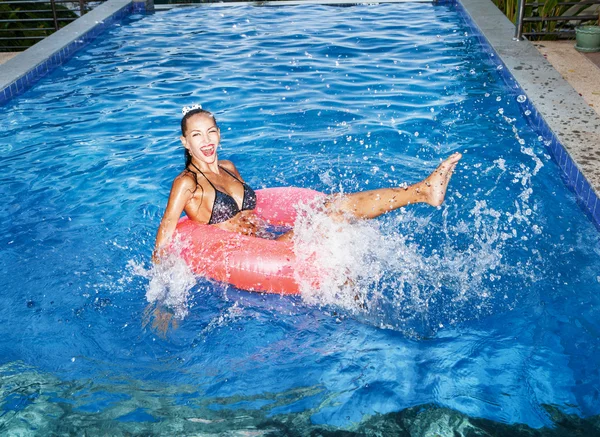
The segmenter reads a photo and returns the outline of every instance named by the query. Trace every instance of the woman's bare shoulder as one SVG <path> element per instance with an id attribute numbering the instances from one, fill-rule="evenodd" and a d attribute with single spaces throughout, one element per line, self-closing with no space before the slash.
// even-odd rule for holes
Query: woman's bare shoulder
<path id="1" fill-rule="evenodd" d="M 238 170 L 232 161 L 226 160 L 219 160 L 219 165 L 234 175 L 243 182 L 243 180 Z"/>
<path id="2" fill-rule="evenodd" d="M 224 168 L 231 171 L 236 171 L 237 173 L 237 169 L 232 161 L 228 160 L 219 160 L 219 165 Z"/>
<path id="3" fill-rule="evenodd" d="M 189 191 L 193 192 L 197 185 L 196 179 L 192 173 L 184 169 L 174 180 L 172 186 L 172 193 L 180 193 L 185 191 Z"/>

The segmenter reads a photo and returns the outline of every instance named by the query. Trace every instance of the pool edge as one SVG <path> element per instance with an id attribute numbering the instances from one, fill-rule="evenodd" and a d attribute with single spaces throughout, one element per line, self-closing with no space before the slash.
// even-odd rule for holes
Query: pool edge
<path id="1" fill-rule="evenodd" d="M 600 228 L 600 201 L 598 196 L 600 192 L 600 117 L 583 99 L 580 95 L 537 50 L 528 40 L 517 41 L 513 39 L 515 26 L 490 0 L 457 0 L 458 7 L 462 9 L 463 15 L 497 64 L 505 81 L 509 87 L 528 97 L 522 107 L 525 117 L 544 139 L 548 151 L 561 170 L 565 184 L 574 191 L 580 204 L 599 230 Z"/>
<path id="2" fill-rule="evenodd" d="M 6 104 L 10 100 L 26 91 L 40 79 L 68 60 L 80 49 L 85 46 L 110 27 L 132 13 L 144 13 L 153 9 L 153 3 L 142 0 L 109 0 L 91 11 L 39 42 L 0 65 L 0 105 Z"/>

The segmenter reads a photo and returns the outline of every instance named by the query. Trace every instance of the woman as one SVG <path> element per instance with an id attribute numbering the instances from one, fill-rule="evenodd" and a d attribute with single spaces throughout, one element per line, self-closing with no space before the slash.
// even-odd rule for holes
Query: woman
<path id="1" fill-rule="evenodd" d="M 212 113 L 197 107 L 184 108 L 181 124 L 181 141 L 185 149 L 186 167 L 174 180 L 166 209 L 158 230 L 153 257 L 154 262 L 159 260 L 168 246 L 183 210 L 190 219 L 200 223 L 214 225 L 224 229 L 249 235 L 257 235 L 264 225 L 252 214 L 256 204 L 256 194 L 244 181 L 233 163 L 225 160 L 218 160 L 217 151 L 220 141 L 220 130 Z M 455 153 L 440 164 L 434 172 L 424 180 L 408 187 L 385 188 L 351 194 L 335 195 L 329 197 L 325 205 L 326 210 L 330 215 L 340 219 L 347 215 L 362 219 L 370 219 L 412 203 L 427 203 L 433 206 L 442 205 L 450 178 L 457 163 L 462 157 L 460 153 Z M 279 237 L 280 240 L 289 240 L 293 235 L 293 230 Z"/>

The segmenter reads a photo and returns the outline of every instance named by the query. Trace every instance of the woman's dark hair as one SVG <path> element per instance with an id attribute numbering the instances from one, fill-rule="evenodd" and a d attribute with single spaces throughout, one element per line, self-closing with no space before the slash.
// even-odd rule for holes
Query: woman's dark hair
<path id="1" fill-rule="evenodd" d="M 187 130 L 187 123 L 188 119 L 197 114 L 202 114 L 213 118 L 215 125 L 218 129 L 218 125 L 216 119 L 212 113 L 206 110 L 199 108 L 188 111 L 184 116 L 181 121 L 181 133 L 184 137 Z M 185 160 L 185 167 L 188 168 L 192 161 L 192 157 L 188 149 L 184 148 Z"/>

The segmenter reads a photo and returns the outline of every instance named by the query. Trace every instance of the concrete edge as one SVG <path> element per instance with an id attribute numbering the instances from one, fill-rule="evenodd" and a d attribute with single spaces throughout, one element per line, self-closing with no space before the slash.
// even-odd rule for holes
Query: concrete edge
<path id="1" fill-rule="evenodd" d="M 575 192 L 582 207 L 589 214 L 596 226 L 600 228 L 600 202 L 598 198 L 600 191 L 600 117 L 539 52 L 528 40 L 518 41 L 513 40 L 515 25 L 489 0 L 458 0 L 458 5 L 463 8 L 467 20 L 476 27 L 475 31 L 480 33 L 483 44 L 491 48 L 490 56 L 495 58 L 509 87 L 528 97 L 522 107 L 523 112 L 529 123 L 541 134 L 550 153 L 561 169 L 566 185 Z"/>
<path id="2" fill-rule="evenodd" d="M 211 7 L 220 6 L 224 7 L 231 6 L 239 6 L 246 5 L 275 7 L 280 6 L 324 5 L 327 6 L 346 6 L 369 5 L 385 3 L 425 3 L 448 4 L 454 4 L 456 0 L 280 0 L 264 1 L 260 0 L 254 1 L 249 0 L 245 1 L 226 1 L 206 3 L 186 3 L 164 4 L 157 4 L 153 6 L 156 11 L 162 11 L 181 8 L 186 8 L 204 6 L 210 5 Z"/>
<path id="3" fill-rule="evenodd" d="M 126 16 L 134 12 L 144 12 L 147 7 L 146 1 L 130 0 L 109 0 L 83 16 L 24 51 L 0 65 L 0 106 L 28 89 L 42 77 L 72 57 L 76 51 L 86 45 L 114 23 L 121 20 Z"/>
<path id="4" fill-rule="evenodd" d="M 250 4 L 257 6 L 281 6 L 320 5 L 333 5 L 342 6 L 367 5 L 385 3 L 454 3 L 454 0 L 444 0 L 440 1 L 436 0 L 275 0 L 271 1 L 267 0 L 263 1 L 258 0 L 254 1 L 233 1 L 202 3 L 188 3 L 166 4 L 155 4 L 156 10 L 166 10 L 170 9 L 194 7 L 205 6 L 237 6 Z"/>

